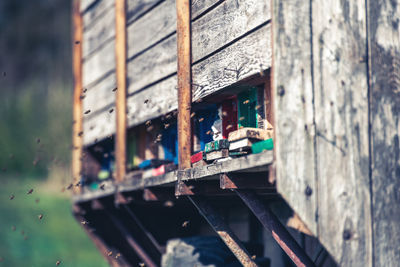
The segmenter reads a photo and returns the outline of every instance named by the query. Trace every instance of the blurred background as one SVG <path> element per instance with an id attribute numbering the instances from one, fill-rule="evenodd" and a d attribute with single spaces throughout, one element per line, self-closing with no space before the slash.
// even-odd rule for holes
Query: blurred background
<path id="1" fill-rule="evenodd" d="M 72 109 L 71 24 L 71 0 L 0 0 L 0 7 L 0 229 L 0 266 L 55 266 L 58 260 L 61 266 L 108 266 L 78 223 L 73 219 L 71 211 L 70 191 L 66 189 L 70 181 L 70 174 Z"/>

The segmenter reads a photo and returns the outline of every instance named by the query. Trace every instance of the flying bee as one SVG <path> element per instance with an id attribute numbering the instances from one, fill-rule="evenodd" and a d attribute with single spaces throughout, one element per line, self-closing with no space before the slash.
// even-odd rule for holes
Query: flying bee
<path id="1" fill-rule="evenodd" d="M 148 104 L 149 103 L 149 99 L 146 99 L 144 102 L 144 104 Z"/>
<path id="2" fill-rule="evenodd" d="M 213 135 L 213 134 L 212 130 L 210 130 L 205 133 L 208 135 Z"/>
<path id="3" fill-rule="evenodd" d="M 182 225 L 183 228 L 184 226 L 184 228 L 188 226 L 189 225 L 189 221 L 184 221 Z"/>
<path id="4" fill-rule="evenodd" d="M 76 135 L 79 137 L 81 137 L 83 135 L 83 131 L 81 131 Z"/>
<path id="5" fill-rule="evenodd" d="M 121 256 L 120 252 L 119 254 L 118 252 L 115 257 L 117 259 Z"/>
<path id="6" fill-rule="evenodd" d="M 222 114 L 223 117 L 227 117 L 228 115 L 229 114 L 225 111 L 223 111 Z"/>
<path id="7" fill-rule="evenodd" d="M 14 194 L 10 195 L 10 200 L 12 200 L 16 197 L 13 195 Z"/>
<path id="8" fill-rule="evenodd" d="M 108 256 L 112 256 L 113 252 L 112 254 L 112 251 L 109 251 L 108 254 Z"/>
<path id="9" fill-rule="evenodd" d="M 151 124 L 151 121 L 149 120 L 145 122 L 145 125 L 148 126 Z"/>
<path id="10" fill-rule="evenodd" d="M 35 190 L 31 189 L 26 193 L 29 194 L 33 194 L 31 193 Z"/>
<path id="11" fill-rule="evenodd" d="M 148 127 L 147 130 L 148 131 L 150 132 L 151 131 L 154 129 L 154 125 L 153 127 L 152 125 Z"/>
<path id="12" fill-rule="evenodd" d="M 201 118 L 197 121 L 201 122 L 204 121 L 204 118 Z"/>
<path id="13" fill-rule="evenodd" d="M 102 190 L 104 190 L 105 184 L 101 184 L 99 188 Z"/>
<path id="14" fill-rule="evenodd" d="M 16 231 L 16 226 L 14 224 L 12 227 L 12 231 Z"/>
<path id="15" fill-rule="evenodd" d="M 77 187 L 79 187 L 81 184 L 81 182 L 79 181 L 74 185 Z"/>
<path id="16" fill-rule="evenodd" d="M 80 41 L 78 40 L 74 42 L 76 43 L 74 44 L 80 44 Z"/>
<path id="17" fill-rule="evenodd" d="M 83 93 L 86 93 L 87 92 L 87 88 L 84 88 L 83 91 Z"/>
<path id="18" fill-rule="evenodd" d="M 59 266 L 61 263 L 61 261 L 59 260 L 56 261 L 56 266 Z"/>
<path id="19" fill-rule="evenodd" d="M 244 103 L 242 104 L 247 104 L 251 101 L 248 100 L 246 100 L 242 102 Z"/>
<path id="20" fill-rule="evenodd" d="M 164 205 L 166 207 L 173 207 L 174 205 L 175 204 L 171 201 L 169 200 L 165 202 Z"/>
<path id="21" fill-rule="evenodd" d="M 228 130 L 232 128 L 233 126 L 232 125 L 228 125 L 226 128 L 226 130 Z"/>
<path id="22" fill-rule="evenodd" d="M 112 92 L 113 92 L 117 91 L 117 87 L 116 86 L 113 90 L 112 88 Z"/>
<path id="23" fill-rule="evenodd" d="M 257 259 L 256 258 L 256 255 L 254 255 L 250 258 L 253 260 Z"/>
<path id="24" fill-rule="evenodd" d="M 242 117 L 239 118 L 240 121 L 244 120 L 246 118 L 242 116 Z"/>
<path id="25" fill-rule="evenodd" d="M 195 112 L 192 112 L 190 116 L 192 118 L 196 115 Z"/>
<path id="26" fill-rule="evenodd" d="M 39 145 L 40 142 L 40 138 L 37 138 L 36 141 Z"/>
<path id="27" fill-rule="evenodd" d="M 140 263 L 139 264 L 140 267 L 144 267 L 145 265 L 146 264 L 142 262 Z"/>
<path id="28" fill-rule="evenodd" d="M 171 125 L 167 123 L 165 124 L 164 125 L 165 130 L 166 129 Z"/>
<path id="29" fill-rule="evenodd" d="M 40 221 L 43 217 L 43 214 L 39 214 L 38 217 Z"/>
<path id="30" fill-rule="evenodd" d="M 257 110 L 261 108 L 261 105 L 256 105 L 255 108 Z"/>
<path id="31" fill-rule="evenodd" d="M 72 182 L 67 188 L 67 190 L 70 190 L 73 186 Z"/>
<path id="32" fill-rule="evenodd" d="M 91 111 L 92 110 L 87 110 L 83 113 L 86 115 L 90 113 Z"/>
<path id="33" fill-rule="evenodd" d="M 112 107 L 109 111 L 110 115 L 114 110 Z"/>
<path id="34" fill-rule="evenodd" d="M 82 221 L 81 222 L 82 225 L 87 225 L 88 223 L 88 222 L 84 220 Z"/>
<path id="35" fill-rule="evenodd" d="M 85 97 L 85 95 L 80 95 L 80 100 L 83 100 Z"/>

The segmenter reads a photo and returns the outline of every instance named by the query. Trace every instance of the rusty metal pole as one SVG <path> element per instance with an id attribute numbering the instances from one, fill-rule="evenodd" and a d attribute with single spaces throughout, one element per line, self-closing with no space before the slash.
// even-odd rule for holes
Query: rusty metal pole
<path id="1" fill-rule="evenodd" d="M 82 17 L 80 11 L 80 0 L 74 0 L 73 5 L 73 54 L 73 75 L 74 81 L 73 104 L 73 133 L 72 142 L 73 146 L 72 155 L 72 167 L 73 185 L 80 181 L 82 172 L 83 130 L 83 109 L 81 96 L 83 92 L 82 77 L 82 48 L 83 26 Z M 79 187 L 74 186 L 73 193 L 79 193 L 80 191 Z"/>
<path id="2" fill-rule="evenodd" d="M 177 72 L 178 78 L 178 145 L 179 169 L 183 170 L 191 167 L 190 157 L 191 153 L 191 96 L 192 92 L 191 83 L 191 43 L 190 10 L 190 0 L 176 0 L 177 24 L 177 44 L 178 66 Z"/>
<path id="3" fill-rule="evenodd" d="M 271 231 L 272 236 L 280 246 L 290 258 L 297 266 L 301 266 L 314 267 L 315 265 L 313 262 L 305 252 L 298 244 L 295 240 L 286 229 L 279 221 L 277 217 L 273 214 L 269 207 L 262 202 L 255 193 L 250 190 L 235 190 L 236 193 L 251 210 L 265 228 Z"/>
<path id="4" fill-rule="evenodd" d="M 119 182 L 123 181 L 126 173 L 126 137 L 127 133 L 126 112 L 126 56 L 127 52 L 126 37 L 126 0 L 116 0 L 115 5 L 116 18 L 115 20 L 116 30 L 115 28 L 116 36 L 115 40 L 116 68 L 117 83 L 116 100 L 116 141 L 115 145 L 116 155 L 116 181 Z"/>
<path id="5" fill-rule="evenodd" d="M 194 204 L 201 214 L 220 237 L 244 267 L 254 267 L 258 266 L 252 259 L 248 252 L 241 243 L 237 236 L 233 232 L 216 210 L 211 206 L 205 198 L 196 196 L 188 196 L 189 200 Z"/>

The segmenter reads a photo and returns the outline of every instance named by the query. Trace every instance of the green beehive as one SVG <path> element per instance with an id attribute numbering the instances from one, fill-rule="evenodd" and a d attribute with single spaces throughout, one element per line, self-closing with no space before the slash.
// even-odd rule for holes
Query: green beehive
<path id="1" fill-rule="evenodd" d="M 249 127 L 256 128 L 258 127 L 257 118 L 257 112 L 256 108 L 257 104 L 257 100 L 258 88 L 254 87 L 250 88 L 250 89 L 246 90 L 239 94 L 238 95 L 237 99 L 238 103 L 238 124 L 239 128 L 244 127 Z"/>
<path id="2" fill-rule="evenodd" d="M 255 154 L 263 152 L 265 150 L 273 150 L 273 140 L 271 137 L 270 139 L 264 140 L 256 143 L 252 145 L 251 150 L 252 148 L 252 153 Z"/>
<path id="3" fill-rule="evenodd" d="M 226 149 L 229 148 L 229 141 L 226 139 L 221 139 L 219 140 L 213 141 L 206 144 L 205 147 L 205 152 L 208 153 L 214 151 L 218 151 L 222 149 Z"/>

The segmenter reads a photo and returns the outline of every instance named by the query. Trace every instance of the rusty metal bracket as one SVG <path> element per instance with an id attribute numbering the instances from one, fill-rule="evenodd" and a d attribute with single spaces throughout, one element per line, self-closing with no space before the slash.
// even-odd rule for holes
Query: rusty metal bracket
<path id="1" fill-rule="evenodd" d="M 268 182 L 268 178 L 264 173 L 258 174 L 260 173 L 224 173 L 220 175 L 220 188 L 223 189 L 272 189 L 275 187 Z"/>
<path id="2" fill-rule="evenodd" d="M 301 266 L 314 267 L 315 265 L 313 262 L 305 252 L 290 234 L 284 226 L 279 222 L 278 218 L 274 215 L 270 209 L 253 191 L 249 190 L 234 190 L 237 194 L 250 209 L 258 219 L 265 228 L 271 231 L 272 236 L 280 246 L 290 258 L 297 266 Z"/>
<path id="3" fill-rule="evenodd" d="M 221 216 L 204 197 L 194 196 L 188 196 L 189 199 L 199 211 L 201 215 L 205 218 L 210 225 L 220 237 L 241 263 L 243 266 L 250 267 L 254 267 L 258 266 L 253 260 L 238 238 L 229 227 Z"/>

